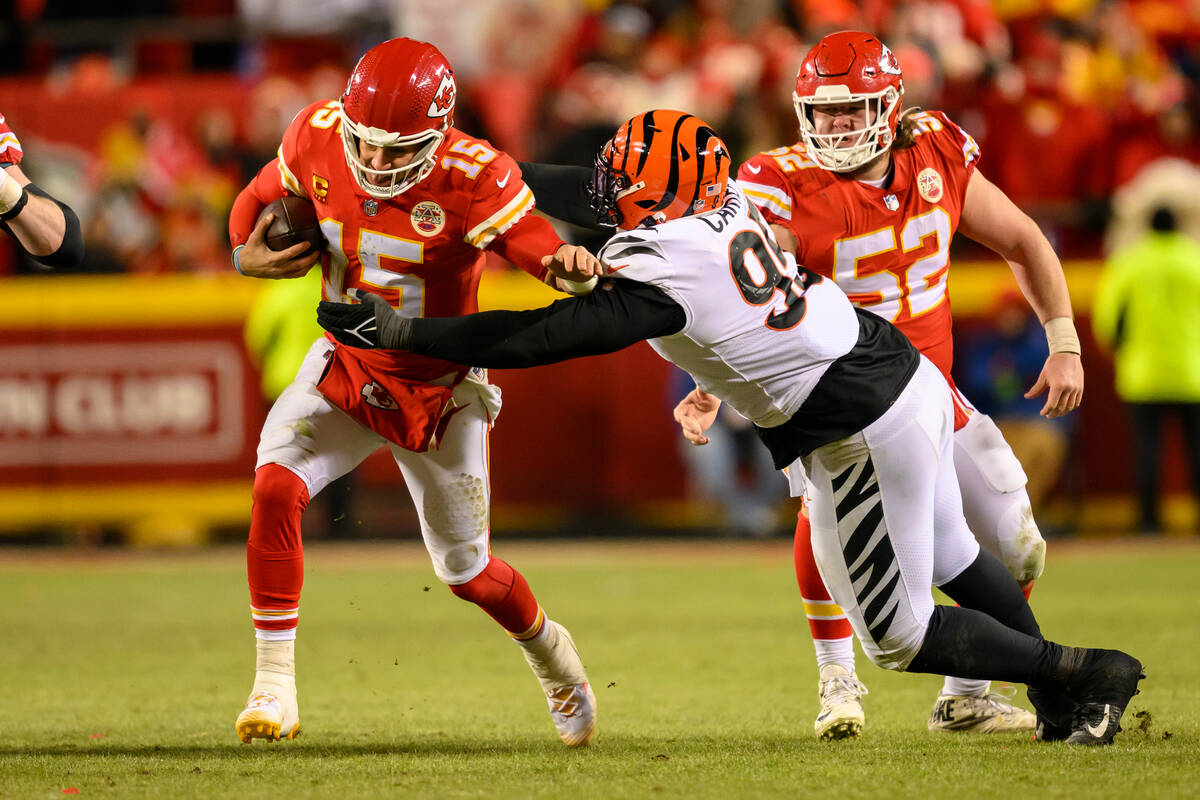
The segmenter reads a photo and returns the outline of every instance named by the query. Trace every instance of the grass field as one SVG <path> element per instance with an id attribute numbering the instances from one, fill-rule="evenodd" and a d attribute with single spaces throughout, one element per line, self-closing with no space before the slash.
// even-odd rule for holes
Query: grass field
<path id="1" fill-rule="evenodd" d="M 452 597 L 433 577 L 420 547 L 310 547 L 298 649 L 303 736 L 291 743 L 240 745 L 231 728 L 252 679 L 253 655 L 242 556 L 235 548 L 176 555 L 0 551 L 0 797 L 62 797 L 65 789 L 96 797 L 667 797 L 712 798 L 775 797 L 1195 797 L 1200 766 L 1200 544 L 1179 541 L 1052 544 L 1050 565 L 1033 599 L 1046 635 L 1068 643 L 1121 647 L 1143 659 L 1149 673 L 1113 748 L 1084 750 L 1018 738 L 933 735 L 924 726 L 940 680 L 930 676 L 886 673 L 860 658 L 859 673 L 870 688 L 867 729 L 860 741 L 821 744 L 812 737 L 817 673 L 790 567 L 790 543 L 509 544 L 498 540 L 495 551 L 523 570 L 551 616 L 568 624 L 584 657 L 599 701 L 600 729 L 592 748 L 572 752 L 559 744 L 533 678 L 513 644 L 477 609 Z"/>

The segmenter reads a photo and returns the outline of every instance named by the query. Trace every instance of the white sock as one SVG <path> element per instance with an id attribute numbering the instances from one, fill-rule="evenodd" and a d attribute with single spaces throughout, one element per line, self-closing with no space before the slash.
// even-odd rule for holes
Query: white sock
<path id="1" fill-rule="evenodd" d="M 816 659 L 819 668 L 827 664 L 836 663 L 846 668 L 851 673 L 855 673 L 855 656 L 853 646 L 853 636 L 830 640 L 813 639 L 813 643 L 816 653 Z"/>
<path id="2" fill-rule="evenodd" d="M 295 640 L 273 641 L 257 639 L 257 651 L 255 680 L 251 695 L 260 692 L 265 692 L 275 695 L 295 695 L 295 660 L 294 656 Z"/>
<path id="3" fill-rule="evenodd" d="M 941 694 L 955 696 L 982 696 L 990 690 L 990 680 L 966 679 L 946 676 Z"/>

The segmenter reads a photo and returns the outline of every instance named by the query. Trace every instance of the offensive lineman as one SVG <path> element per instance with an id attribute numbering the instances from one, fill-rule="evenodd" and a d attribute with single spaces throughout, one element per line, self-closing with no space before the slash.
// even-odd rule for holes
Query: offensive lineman
<path id="1" fill-rule="evenodd" d="M 78 217 L 70 207 L 59 201 L 31 182 L 20 167 L 23 156 L 23 149 L 16 135 L 7 124 L 4 116 L 0 113 L 0 227 L 10 234 L 31 258 L 46 267 L 69 269 L 79 266 L 84 256 L 84 246 Z"/>
<path id="2" fill-rule="evenodd" d="M 807 55 L 798 72 L 794 97 L 802 142 L 755 155 L 738 170 L 739 183 L 772 227 L 781 245 L 806 267 L 836 281 L 854 304 L 892 321 L 945 376 L 954 400 L 954 463 L 968 526 L 987 551 L 1001 560 L 1027 594 L 1044 567 L 1046 545 L 1033 518 L 1023 470 L 996 425 L 968 402 L 952 383 L 951 311 L 947 290 L 950 242 L 956 230 L 995 251 L 1009 263 L 1026 297 L 1046 327 L 1051 352 L 1028 398 L 1049 391 L 1043 414 L 1055 418 L 1077 408 L 1083 393 L 1083 371 L 1067 287 L 1060 262 L 1037 225 L 976 169 L 981 152 L 972 138 L 939 111 L 902 110 L 903 83 L 900 65 L 890 50 L 874 36 L 854 30 L 827 35 Z M 821 581 L 809 543 L 809 521 L 801 514 L 796 531 L 795 564 L 820 668 L 820 710 L 813 727 L 819 738 L 835 739 L 858 736 L 864 721 L 860 695 L 865 691 L 855 673 L 850 624 Z M 989 692 L 989 681 L 946 677 L 927 725 L 937 731 L 1009 732 L 1035 728 L 1035 716 Z M 676 416 L 688 417 L 691 404 L 708 400 L 697 393 L 682 402 Z M 703 437 L 687 432 L 683 434 L 697 445 Z"/>
<path id="3" fill-rule="evenodd" d="M 477 603 L 516 641 L 543 688 L 558 735 L 567 746 L 587 745 L 595 731 L 596 700 L 569 632 L 546 616 L 520 573 L 490 553 L 487 436 L 500 408 L 500 393 L 470 361 L 356 349 L 322 338 L 314 344 L 294 380 L 270 410 L 259 442 L 247 560 L 257 658 L 254 685 L 235 726 L 241 740 L 293 738 L 300 730 L 293 654 L 303 570 L 300 516 L 311 498 L 382 445 L 388 445 L 411 493 L 436 574 L 458 597 Z M 322 261 L 324 298 L 335 300 L 368 293 L 409 316 L 451 316 L 474 311 L 484 249 L 494 250 L 536 277 L 579 292 L 599 263 L 584 250 L 561 242 L 546 221 L 531 214 L 535 202 L 513 159 L 451 126 L 457 86 L 450 65 L 433 44 L 400 38 L 373 47 L 358 61 L 341 100 L 315 103 L 298 114 L 285 133 L 278 154 L 239 195 L 229 219 L 235 266 L 244 276 L 291 279 L 305 274 L 320 258 L 303 243 L 276 253 L 263 240 L 272 217 L 254 222 L 265 205 L 288 193 L 309 198 L 316 206 L 330 254 Z"/>
<path id="4" fill-rule="evenodd" d="M 711 128 L 682 111 L 650 111 L 627 121 L 599 154 L 587 188 L 597 218 L 621 229 L 599 254 L 611 279 L 591 294 L 532 311 L 481 313 L 450 319 L 409 319 L 368 294 L 362 304 L 321 302 L 318 319 L 341 343 L 391 348 L 507 369 L 614 351 L 646 338 L 661 356 L 687 370 L 698 384 L 751 420 L 778 468 L 788 468 L 794 494 L 810 495 L 814 551 L 822 573 L 874 663 L 889 669 L 1026 682 L 1041 723 L 1066 732 L 1070 744 L 1108 744 L 1119 729 L 1120 716 L 1143 675 L 1140 662 L 1123 652 L 1062 646 L 1044 639 L 1025 598 L 1000 561 L 981 549 L 965 524 L 952 459 L 953 409 L 945 378 L 898 330 L 879 316 L 854 308 L 835 283 L 805 269 L 778 247 L 767 224 L 728 175 L 729 153 Z M 587 169 L 555 168 L 565 184 L 582 172 L 576 195 L 583 195 Z M 930 585 L 937 585 L 962 607 L 934 606 Z"/>

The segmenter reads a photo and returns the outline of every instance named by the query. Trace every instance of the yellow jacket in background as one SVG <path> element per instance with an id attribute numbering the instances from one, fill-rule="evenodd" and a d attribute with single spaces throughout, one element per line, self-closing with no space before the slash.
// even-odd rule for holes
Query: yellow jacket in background
<path id="1" fill-rule="evenodd" d="M 1150 232 L 1138 243 L 1113 255 L 1104 266 L 1094 300 L 1092 319 L 1095 338 L 1105 348 L 1114 352 L 1117 394 L 1126 402 L 1200 402 L 1200 244 L 1178 232 Z"/>
<path id="2" fill-rule="evenodd" d="M 267 400 L 274 401 L 293 380 L 299 367 L 313 342 L 324 333 L 316 318 L 317 305 L 321 298 L 321 269 L 317 266 L 301 278 L 270 281 L 262 281 L 264 285 L 256 296 L 247 318 L 244 331 L 246 345 L 252 357 L 260 365 L 262 376 L 262 393 Z"/>

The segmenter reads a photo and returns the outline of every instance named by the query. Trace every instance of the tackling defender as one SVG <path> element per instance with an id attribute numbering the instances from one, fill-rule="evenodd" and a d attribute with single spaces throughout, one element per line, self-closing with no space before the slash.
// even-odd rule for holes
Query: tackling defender
<path id="1" fill-rule="evenodd" d="M 980 548 L 964 521 L 952 460 L 953 407 L 945 378 L 896 328 L 879 316 L 854 308 L 835 283 L 802 267 L 777 245 L 770 229 L 729 174 L 729 152 L 711 128 L 682 111 L 650 111 L 627 121 L 598 155 L 594 171 L 556 168 L 565 184 L 577 179 L 579 196 L 587 183 L 596 218 L 621 229 L 600 251 L 608 274 L 617 276 L 590 294 L 533 311 L 482 313 L 445 320 L 404 317 L 370 294 L 363 304 L 321 302 L 317 319 L 344 345 L 401 350 L 497 367 L 523 367 L 618 350 L 642 339 L 751 421 L 779 468 L 788 468 L 794 494 L 810 495 L 814 549 L 821 572 L 873 661 L 889 669 L 1025 682 L 1040 717 L 1076 744 L 1109 744 L 1143 673 L 1139 661 L 1119 651 L 1067 647 L 1045 640 L 1022 592 L 998 560 Z M 934 606 L 930 584 L 939 586 L 962 607 Z M 712 424 L 715 408 L 699 425 Z"/>
<path id="2" fill-rule="evenodd" d="M 84 246 L 78 217 L 70 207 L 59 201 L 31 182 L 20 167 L 24 155 L 22 147 L 16 135 L 7 124 L 4 116 L 0 113 L 0 227 L 13 237 L 26 253 L 45 267 L 70 269 L 79 266 L 84 256 Z"/>
<path id="3" fill-rule="evenodd" d="M 739 168 L 739 182 L 773 229 L 780 244 L 808 268 L 836 281 L 854 304 L 892 321 L 943 374 L 954 398 L 954 463 L 968 526 L 985 550 L 998 558 L 1027 592 L 1043 570 L 1046 546 L 1032 514 L 1024 472 L 993 420 L 975 409 L 953 384 L 948 250 L 955 230 L 990 248 L 1009 263 L 1027 299 L 1046 327 L 1051 352 L 1028 398 L 1049 391 L 1043 414 L 1053 418 L 1074 410 L 1081 401 L 1084 377 L 1066 282 L 1060 262 L 1037 225 L 978 171 L 980 151 L 974 140 L 939 111 L 902 110 L 902 70 L 892 51 L 870 33 L 846 31 L 827 35 L 806 56 L 797 74 L 794 100 L 802 141 L 754 156 Z M 850 624 L 821 581 L 809 542 L 809 521 L 800 515 L 795 538 L 795 564 L 820 668 L 820 710 L 813 727 L 819 738 L 836 739 L 859 735 L 864 719 L 860 696 L 865 690 L 856 676 Z M 1034 715 L 989 692 L 989 681 L 946 677 L 927 725 L 937 731 L 1008 732 L 1035 728 Z M 686 417 L 703 398 L 697 393 L 683 402 L 676 415 Z"/>
<path id="4" fill-rule="evenodd" d="M 270 410 L 259 440 L 247 561 L 258 660 L 253 687 L 235 728 L 240 739 L 292 739 L 300 730 L 293 654 L 304 565 L 299 521 L 309 499 L 383 445 L 388 445 L 414 501 L 436 576 L 457 596 L 475 603 L 494 618 L 518 645 L 543 688 L 559 737 L 569 746 L 587 745 L 596 730 L 596 700 L 570 635 L 563 626 L 547 618 L 521 574 L 490 552 L 487 436 L 500 408 L 500 392 L 471 361 L 355 349 L 323 337 L 314 343 L 296 377 Z M 531 214 L 535 202 L 513 159 L 452 126 L 457 87 L 449 63 L 432 44 L 400 38 L 373 47 L 359 61 L 340 100 L 315 103 L 299 113 L 286 131 L 277 155 L 239 195 L 229 220 L 235 267 L 244 275 L 259 278 L 296 278 L 306 273 L 321 257 L 302 243 L 275 253 L 263 241 L 272 216 L 255 219 L 267 204 L 289 192 L 314 202 L 330 251 L 322 261 L 323 297 L 334 301 L 367 294 L 409 316 L 452 316 L 475 311 L 484 249 L 495 251 L 535 276 L 562 288 L 579 290 L 599 264 L 583 249 L 561 243 L 547 222 Z"/>

